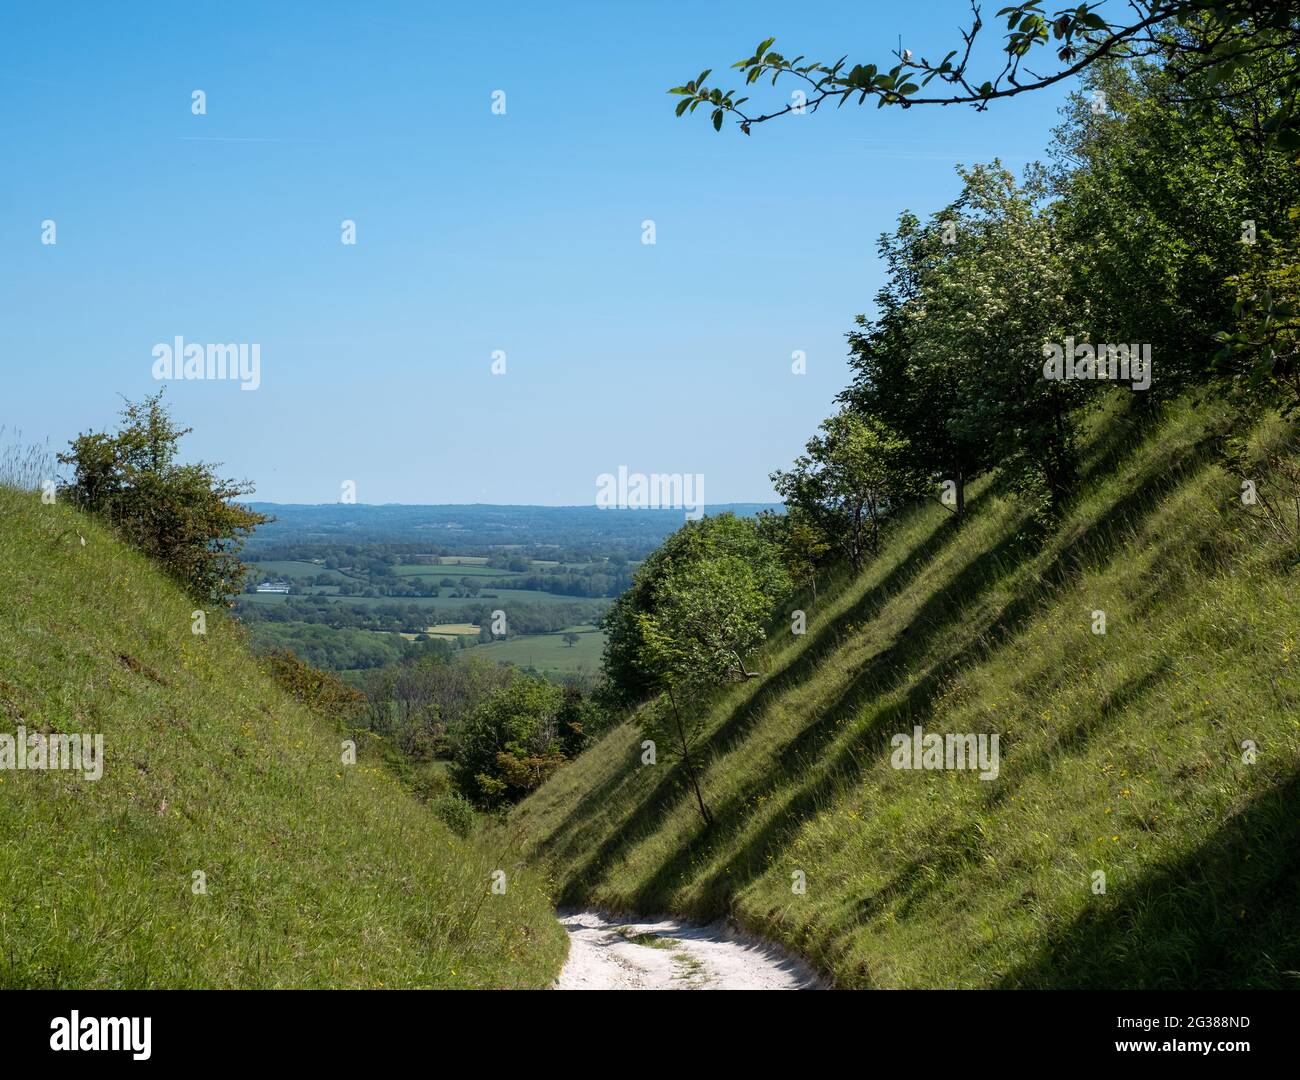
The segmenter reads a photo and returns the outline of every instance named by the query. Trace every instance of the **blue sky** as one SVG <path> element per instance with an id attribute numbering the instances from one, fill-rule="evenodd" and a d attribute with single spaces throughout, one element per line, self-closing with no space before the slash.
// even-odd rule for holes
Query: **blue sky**
<path id="1" fill-rule="evenodd" d="M 969 13 L 965 0 L 807 8 L 754 1 L 689 8 L 664 4 L 29 4 L 0 11 L 0 356 L 0 426 L 60 446 L 80 431 L 112 424 L 121 399 L 153 392 L 153 345 L 170 341 L 260 343 L 262 386 L 172 381 L 167 392 L 178 420 L 195 429 L 186 450 L 256 484 L 259 501 L 335 502 L 343 480 L 355 480 L 359 502 L 591 504 L 597 475 L 618 470 L 704 474 L 707 503 L 771 499 L 767 473 L 790 462 L 848 379 L 843 336 L 881 283 L 874 242 L 904 207 L 928 214 L 955 193 L 954 165 L 999 156 L 1014 169 L 1043 154 L 1065 88 L 1014 99 L 988 111 L 844 109 L 716 135 L 703 114 L 676 121 L 666 89 L 710 67 L 721 71 L 770 34 L 784 53 L 884 63 L 897 42 L 933 58 L 953 47 Z M 342 220 L 356 221 L 356 246 L 340 243 Z M 43 220 L 56 221 L 57 245 L 41 244 Z M 807 375 L 790 374 L 793 351 L 807 354 Z M 191 114 L 193 90 L 205 91 L 207 115 Z M 506 352 L 506 375 L 491 375 L 493 351 Z M 492 115 L 492 92 L 506 91 L 506 115 Z M 655 221 L 656 244 L 641 244 L 643 220 Z"/>

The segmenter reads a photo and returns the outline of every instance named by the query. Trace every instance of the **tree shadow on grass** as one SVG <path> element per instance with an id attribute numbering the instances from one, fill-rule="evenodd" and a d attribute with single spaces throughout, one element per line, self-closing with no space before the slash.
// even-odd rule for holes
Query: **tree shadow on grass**
<path id="1" fill-rule="evenodd" d="M 1300 772 L 1285 783 L 1256 798 L 1244 811 L 1229 818 L 1205 844 L 1184 858 L 1136 882 L 1110 879 L 1106 896 L 1093 896 L 1093 908 L 1047 940 L 1035 955 L 1003 978 L 1002 987 L 1188 989 L 1300 987 Z"/>
<path id="2" fill-rule="evenodd" d="M 1016 780 L 999 782 L 986 796 L 987 805 L 996 806 L 1006 802 L 1032 777 L 1047 771 L 1058 756 L 1073 755 L 1082 752 L 1090 741 L 1105 732 L 1124 711 L 1146 698 L 1165 682 L 1171 669 L 1170 661 L 1162 660 L 1153 669 L 1129 678 L 1105 695 L 1095 711 L 1061 732 L 1038 753 L 1030 758 L 1014 758 L 1014 769 L 1003 769 L 1003 777 L 1011 771 Z"/>
<path id="3" fill-rule="evenodd" d="M 888 599 L 907 586 L 947 545 L 960 536 L 953 519 L 942 519 L 927 538 L 845 612 L 819 629 L 812 641 L 785 667 L 767 676 L 748 698 L 741 702 L 709 737 L 700 755 L 705 758 L 725 753 L 741 741 L 764 710 L 814 675 L 841 645 L 847 626 L 858 625 L 876 616 Z M 636 765 L 629 765 L 603 782 L 577 802 L 563 820 L 550 829 L 544 843 L 545 850 L 557 852 L 568 850 L 600 809 L 610 804 L 624 784 L 635 774 Z M 662 789 L 664 783 L 679 794 L 686 775 L 675 767 L 647 797 L 659 809 L 671 808 L 672 797 Z M 580 871 L 584 876 L 601 868 L 613 852 L 599 849 Z M 635 820 L 627 822 L 631 835 L 620 834 L 615 851 L 644 834 L 637 831 Z"/>
<path id="4" fill-rule="evenodd" d="M 852 908 L 855 922 L 862 923 L 883 915 L 893 903 L 898 905 L 893 913 L 895 917 L 908 917 L 922 901 L 979 857 L 980 840 L 970 829 L 951 829 L 932 843 L 925 857 L 908 861 L 884 886 L 867 896 L 846 901 Z"/>
<path id="5" fill-rule="evenodd" d="M 765 678 L 762 685 L 733 711 L 722 725 L 710 736 L 708 751 L 714 755 L 728 752 L 745 737 L 756 719 L 770 706 L 817 674 L 842 646 L 850 627 L 860 626 L 875 618 L 892 598 L 904 589 L 952 543 L 961 537 L 955 518 L 942 519 L 938 526 L 880 581 L 870 588 L 849 608 L 820 627 L 811 641 L 788 665 Z"/>
<path id="6" fill-rule="evenodd" d="M 813 723 L 804 727 L 777 757 L 784 764 L 712 811 L 715 823 L 711 829 L 696 829 L 638 890 L 638 904 L 663 904 L 667 889 L 680 880 L 691 865 L 726 843 L 755 793 L 769 793 L 799 774 L 824 772 L 824 781 L 795 796 L 800 807 L 814 804 L 836 781 L 840 766 L 827 767 L 818 760 L 828 743 L 841 733 L 840 722 L 856 712 L 869 696 L 880 696 L 906 677 L 909 658 L 924 652 L 929 633 L 902 635 L 859 669 L 846 693 Z M 781 685 L 762 688 L 711 733 L 698 752 L 704 762 L 736 747 L 763 710 L 810 676 L 839 649 L 844 626 L 875 612 L 892 593 L 892 574 L 820 633 L 789 669 L 767 680 L 781 679 Z M 566 898 L 583 883 L 595 881 L 626 851 L 658 831 L 677 803 L 686 796 L 684 768 L 678 762 L 583 864 L 568 874 L 564 886 Z M 1022 546 L 1010 535 L 994 551 L 994 559 L 974 558 L 961 573 L 981 579 L 984 588 L 1008 572 L 1004 556 Z M 915 565 L 906 571 L 901 565 L 895 572 L 914 574 L 952 538 L 946 521 L 914 555 Z M 958 618 L 956 609 L 936 595 L 927 606 L 935 608 L 934 620 Z M 937 680 L 922 680 L 908 697 L 909 702 L 937 687 Z M 1021 549 L 1021 559 L 1030 553 Z"/>
<path id="7" fill-rule="evenodd" d="M 773 766 L 714 810 L 713 829 L 696 828 L 635 892 L 639 903 L 658 907 L 698 866 L 733 843 L 755 798 L 796 788 L 782 810 L 697 888 L 703 913 L 722 914 L 733 895 L 767 869 L 767 855 L 829 801 L 836 787 L 854 780 L 866 766 L 859 754 L 885 744 L 889 735 L 928 714 L 933 697 L 951 676 L 1017 635 L 1074 575 L 1114 558 L 1120 532 L 1130 532 L 1202 463 L 1213 441 L 1205 436 L 1187 451 L 1175 447 L 1152 458 L 1132 489 L 1060 547 L 1048 565 L 1021 594 L 960 641 L 948 641 L 970 607 L 995 584 L 1016 571 L 1036 553 L 1011 524 L 996 547 L 975 554 L 947 586 L 931 594 L 902 633 L 859 667 L 834 703 L 810 721 L 772 757 Z M 704 762 L 736 748 L 764 711 L 832 660 L 849 625 L 873 616 L 958 534 L 950 521 L 943 523 L 896 568 L 832 623 L 785 669 L 772 675 L 709 736 L 699 755 Z M 684 769 L 678 763 L 583 862 L 567 876 L 565 896 L 575 898 L 632 847 L 657 833 L 686 793 Z M 911 678 L 916 681 L 901 702 L 879 713 L 869 730 L 853 729 L 852 721 L 864 707 Z M 853 739 L 829 762 L 822 758 L 847 728 Z M 914 674 L 932 651 L 938 655 L 923 676 Z M 1121 440 L 1099 460 L 1117 459 L 1124 446 Z M 579 820 L 575 810 L 557 832 Z"/>
<path id="8" fill-rule="evenodd" d="M 849 731 L 819 724 L 799 734 L 800 748 L 777 756 L 780 764 L 763 778 L 762 791 L 768 798 L 794 789 L 784 805 L 698 886 L 702 907 L 715 914 L 722 914 L 729 906 L 731 896 L 770 869 L 769 855 L 785 846 L 800 826 L 832 803 L 840 788 L 855 781 L 884 751 L 892 734 L 910 725 L 915 717 L 924 714 L 944 681 L 937 671 L 915 683 L 902 700 L 880 711 L 869 726 Z M 689 865 L 733 845 L 737 835 L 729 828 L 718 828 L 698 835 L 689 849 L 684 848 L 658 868 L 637 893 L 641 898 L 662 897 L 680 882 Z M 742 828 L 751 797 L 735 796 L 714 814 L 718 824 Z M 823 758 L 828 743 L 844 735 L 843 745 L 827 760 Z M 817 755 L 816 763 L 808 765 L 808 755 Z"/>
<path id="9" fill-rule="evenodd" d="M 834 703 L 772 755 L 773 767 L 714 811 L 715 828 L 697 832 L 638 889 L 639 901 L 661 904 L 676 886 L 688 879 L 692 868 L 730 846 L 758 794 L 768 798 L 796 787 L 786 804 L 728 861 L 697 886 L 702 906 L 715 915 L 725 910 L 731 895 L 768 869 L 767 857 L 829 801 L 837 787 L 853 781 L 887 744 L 890 735 L 929 715 L 932 699 L 953 675 L 1017 635 L 1083 568 L 1104 563 L 1116 554 L 1105 542 L 1134 528 L 1198 467 L 1209 443 L 1203 441 L 1175 462 L 1173 449 L 1144 471 L 1143 480 L 1063 545 L 1032 584 L 981 627 L 969 629 L 961 641 L 951 640 L 964 611 L 994 584 L 1016 571 L 1034 553 L 1011 529 L 995 547 L 974 557 L 945 588 L 933 594 L 918 611 L 908 630 L 868 660 Z M 853 729 L 852 722 L 862 709 L 910 679 L 937 643 L 939 658 L 914 683 L 902 701 L 880 712 L 868 729 Z M 824 760 L 825 752 L 847 729 L 853 738 L 832 760 Z M 652 822 L 637 835 L 653 832 L 659 823 Z M 925 869 L 919 863 L 912 880 Z"/>
<path id="10" fill-rule="evenodd" d="M 1103 428 L 1090 441 L 1081 457 L 1078 476 L 1082 486 L 1118 469 L 1134 451 L 1166 418 L 1161 409 L 1145 406 L 1130 392 L 1124 392 L 1128 395 L 1121 400 L 1120 408 L 1106 417 Z"/>
<path id="11" fill-rule="evenodd" d="M 607 807 L 620 804 L 624 797 L 624 791 L 638 776 L 637 766 L 629 763 L 615 767 L 607 778 L 589 790 L 573 804 L 565 816 L 556 824 L 548 828 L 544 836 L 537 838 L 538 846 L 550 855 L 563 859 L 582 846 L 589 831 L 601 831 L 603 821 L 600 815 Z"/>

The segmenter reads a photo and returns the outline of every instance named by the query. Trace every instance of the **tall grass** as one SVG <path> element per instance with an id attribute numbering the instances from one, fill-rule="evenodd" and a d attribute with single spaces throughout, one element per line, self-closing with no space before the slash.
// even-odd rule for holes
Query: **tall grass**
<path id="1" fill-rule="evenodd" d="M 379 748 L 361 738 L 356 765 L 343 763 L 345 732 L 296 702 L 259 669 L 236 626 L 217 610 L 206 612 L 207 634 L 193 634 L 194 605 L 161 573 L 90 518 L 0 486 L 0 730 L 104 734 L 104 777 L 94 782 L 74 771 L 0 771 L 0 987 L 542 987 L 555 977 L 567 946 L 542 878 L 524 866 L 517 846 L 488 835 L 459 836 L 408 794 L 382 764 Z M 491 891 L 494 872 L 504 870 L 505 893 Z"/>
<path id="2" fill-rule="evenodd" d="M 22 431 L 14 431 L 10 437 L 5 426 L 0 425 L 0 485 L 27 491 L 37 490 L 47 482 L 55 479 L 56 462 L 55 455 L 47 443 L 37 444 L 23 442 Z"/>

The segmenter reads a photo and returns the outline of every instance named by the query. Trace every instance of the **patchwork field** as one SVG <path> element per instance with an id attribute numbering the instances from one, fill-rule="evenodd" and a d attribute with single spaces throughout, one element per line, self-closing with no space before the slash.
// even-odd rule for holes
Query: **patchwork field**
<path id="1" fill-rule="evenodd" d="M 339 582 L 364 580 L 363 577 L 329 569 L 322 565 L 300 560 L 273 560 L 256 564 L 258 570 L 251 578 L 256 581 L 283 579 L 292 581 L 297 580 L 312 579 L 324 573 Z"/>
<path id="2" fill-rule="evenodd" d="M 559 674 L 575 674 L 583 671 L 594 672 L 599 668 L 606 635 L 593 626 L 584 626 L 552 634 L 528 635 L 508 638 L 503 641 L 475 645 L 464 651 L 464 656 L 481 657 L 526 668 L 530 667 L 546 673 Z M 578 641 L 573 647 L 564 642 L 564 633 L 573 632 L 578 634 Z"/>
<path id="3" fill-rule="evenodd" d="M 394 574 L 399 577 L 429 578 L 436 581 L 447 578 L 457 581 L 463 578 L 505 579 L 525 576 L 522 572 L 489 567 L 482 564 L 404 565 L 393 566 Z"/>

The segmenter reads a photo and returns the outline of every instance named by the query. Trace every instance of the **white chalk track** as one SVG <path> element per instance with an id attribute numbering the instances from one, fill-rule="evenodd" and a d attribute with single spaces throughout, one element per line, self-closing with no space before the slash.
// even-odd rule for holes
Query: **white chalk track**
<path id="1" fill-rule="evenodd" d="M 591 911 L 561 913 L 560 920 L 570 936 L 570 953 L 555 987 L 562 990 L 744 989 L 763 990 L 814 989 L 821 985 L 815 974 L 802 962 L 770 945 L 741 934 L 721 922 L 700 926 L 673 919 L 644 920 L 610 917 Z"/>

